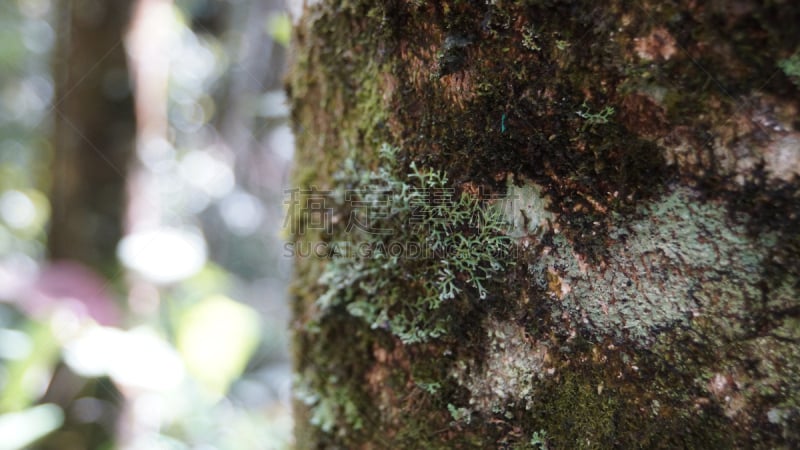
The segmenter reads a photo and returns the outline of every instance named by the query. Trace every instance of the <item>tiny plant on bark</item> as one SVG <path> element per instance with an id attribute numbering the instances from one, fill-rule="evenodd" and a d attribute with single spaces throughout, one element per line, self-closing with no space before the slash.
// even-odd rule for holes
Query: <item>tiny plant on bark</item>
<path id="1" fill-rule="evenodd" d="M 608 105 L 598 112 L 592 112 L 585 100 L 581 105 L 580 110 L 575 112 L 578 116 L 585 120 L 582 130 L 595 125 L 608 123 L 610 118 L 614 115 L 615 109 Z"/>
<path id="2" fill-rule="evenodd" d="M 783 71 L 796 85 L 800 87 L 800 50 L 798 50 L 791 57 L 779 61 L 778 65 Z"/>

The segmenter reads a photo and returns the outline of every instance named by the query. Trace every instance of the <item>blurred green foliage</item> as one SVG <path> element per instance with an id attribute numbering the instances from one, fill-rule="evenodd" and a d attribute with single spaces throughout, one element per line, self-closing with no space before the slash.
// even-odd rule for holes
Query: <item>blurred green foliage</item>
<path id="1" fill-rule="evenodd" d="M 50 139 L 56 107 L 51 62 L 57 37 L 55 29 L 56 0 L 11 0 L 0 3 L 0 448 L 82 449 L 87 448 L 160 448 L 277 449 L 289 446 L 292 423 L 288 410 L 288 362 L 282 321 L 238 300 L 251 299 L 257 286 L 248 282 L 264 276 L 264 268 L 278 265 L 263 260 L 278 252 L 256 251 L 263 242 L 239 245 L 252 253 L 250 263 L 242 263 L 236 252 L 225 253 L 219 262 L 210 260 L 193 276 L 168 285 L 151 285 L 129 274 L 95 285 L 69 274 L 69 282 L 94 292 L 103 305 L 67 295 L 43 284 L 44 273 L 67 276 L 46 259 L 52 151 Z M 201 19 L 226 23 L 218 17 L 223 8 L 246 8 L 254 2 L 181 1 L 172 11 L 175 40 L 172 44 L 169 96 L 170 141 L 162 154 L 142 164 L 159 180 L 165 205 L 176 223 L 206 223 L 233 191 L 239 196 L 229 209 L 241 219 L 236 223 L 222 216 L 221 228 L 203 227 L 218 248 L 235 232 L 256 240 L 257 220 L 242 224 L 242 204 L 258 219 L 266 207 L 236 184 L 232 161 L 214 160 L 209 180 L 197 182 L 196 172 L 179 170 L 198 166 L 196 157 L 215 141 L 215 127 L 231 67 L 232 41 L 226 31 L 215 34 L 191 27 Z M 291 25 L 285 16 L 277 14 L 264 19 L 263 29 L 281 43 L 287 43 Z M 116 323 L 101 325 L 93 318 L 93 307 L 119 309 L 122 315 Z M 131 297 L 155 299 L 153 304 L 131 304 Z M 230 173 L 228 184 L 219 184 L 220 174 Z M 274 285 L 280 287 L 280 274 L 272 274 Z M 282 300 L 281 291 L 269 295 Z"/>

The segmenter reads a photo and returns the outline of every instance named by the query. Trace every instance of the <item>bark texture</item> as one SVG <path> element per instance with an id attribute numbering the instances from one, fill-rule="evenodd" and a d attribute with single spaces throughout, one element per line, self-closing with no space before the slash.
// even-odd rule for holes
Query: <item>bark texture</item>
<path id="1" fill-rule="evenodd" d="M 372 1 L 318 2 L 307 10 L 296 32 L 293 70 L 289 79 L 297 141 L 296 186 L 335 190 L 348 182 L 340 175 L 347 160 L 373 172 L 388 163 L 377 152 L 383 142 L 398 148 L 396 165 L 446 171 L 451 188 L 472 195 L 517 197 L 520 208 L 506 212 L 514 248 L 502 276 L 495 276 L 484 299 L 461 276 L 461 293 L 431 313 L 447 317 L 443 335 L 421 343 L 405 344 L 389 326 L 364 320 L 344 288 L 331 308 L 319 301 L 329 290 L 320 279 L 332 262 L 329 258 L 298 257 L 294 292 L 295 362 L 298 375 L 297 430 L 298 448 L 796 448 L 800 443 L 800 183 L 799 79 L 800 6 L 789 2 L 609 1 Z M 293 244 L 337 240 L 349 211 L 334 206 L 332 234 L 301 219 Z M 411 303 L 417 286 L 399 283 L 365 296 L 372 305 L 407 291 Z"/>

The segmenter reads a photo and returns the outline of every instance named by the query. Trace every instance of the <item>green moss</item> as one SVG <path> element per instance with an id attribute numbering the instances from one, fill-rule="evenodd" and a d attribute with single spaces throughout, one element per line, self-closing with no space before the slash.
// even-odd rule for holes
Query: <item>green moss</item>
<path id="1" fill-rule="evenodd" d="M 547 429 L 552 436 L 558 436 L 557 440 L 553 442 L 553 446 L 579 449 L 592 448 L 606 448 L 613 438 L 615 428 L 614 419 L 614 412 L 618 406 L 616 398 L 608 393 L 598 393 L 596 385 L 572 377 L 568 377 L 555 386 L 554 398 L 548 404 L 551 409 L 542 412 Z"/>

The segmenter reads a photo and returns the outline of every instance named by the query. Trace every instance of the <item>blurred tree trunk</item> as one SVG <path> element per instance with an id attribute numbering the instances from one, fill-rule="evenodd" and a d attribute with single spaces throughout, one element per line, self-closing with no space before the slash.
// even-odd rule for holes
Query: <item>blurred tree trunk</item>
<path id="1" fill-rule="evenodd" d="M 279 202 L 287 180 L 289 161 L 280 157 L 279 149 L 273 148 L 273 134 L 276 129 L 287 126 L 288 113 L 272 111 L 265 107 L 265 100 L 282 93 L 282 77 L 286 66 L 286 47 L 270 37 L 270 21 L 283 12 L 285 2 L 281 0 L 245 0 L 227 8 L 221 28 L 225 30 L 224 37 L 230 66 L 222 87 L 217 91 L 215 122 L 219 139 L 228 153 L 226 157 L 233 161 L 237 182 L 242 190 L 263 200 L 267 219 L 260 230 L 254 233 L 217 235 L 209 243 L 212 252 L 222 265 L 247 279 L 277 276 L 281 264 L 285 267 L 287 262 L 278 252 L 282 242 L 277 235 L 278 220 L 270 219 L 282 217 L 282 207 Z M 206 214 L 203 218 L 205 227 L 220 227 L 221 214 Z M 278 303 L 286 303 L 278 297 Z"/>
<path id="2" fill-rule="evenodd" d="M 670 2 L 510 1 L 322 1 L 307 9 L 296 31 L 293 70 L 289 80 L 298 148 L 295 178 L 302 206 L 311 189 L 348 188 L 343 161 L 353 157 L 365 171 L 384 165 L 376 151 L 384 141 L 400 149 L 397 164 L 445 171 L 457 191 L 515 196 L 515 223 L 506 228 L 516 242 L 504 275 L 495 278 L 484 300 L 460 276 L 462 293 L 435 311 L 421 308 L 418 315 L 448 313 L 443 337 L 406 345 L 385 321 L 366 322 L 364 311 L 398 297 L 397 308 L 415 302 L 419 282 L 438 283 L 435 279 L 403 284 L 387 278 L 385 287 L 369 294 L 356 278 L 327 303 L 318 301 L 328 288 L 320 277 L 334 262 L 324 258 L 298 256 L 294 294 L 298 448 L 559 448 L 797 448 L 800 444 L 800 167 L 799 83 L 800 5 L 788 2 Z M 294 246 L 342 238 L 347 209 L 330 202 L 321 210 L 301 210 Z M 333 236 L 314 224 L 314 212 L 332 219 Z"/>
<path id="3" fill-rule="evenodd" d="M 50 260 L 75 260 L 114 281 L 119 274 L 115 247 L 122 236 L 126 186 L 129 161 L 133 155 L 135 132 L 134 111 L 123 38 L 127 27 L 132 0 L 63 0 L 55 3 L 58 43 L 54 55 L 55 103 L 52 110 L 54 122 L 52 178 L 51 194 L 52 216 L 47 244 Z M 87 380 L 75 374 L 63 364 L 59 364 L 42 401 L 58 403 L 65 412 L 64 426 L 36 444 L 36 448 L 65 450 L 107 447 L 114 439 L 120 394 L 108 378 Z M 104 411 L 101 418 L 86 420 L 86 402 L 92 402 Z M 71 280 L 76 285 L 87 280 Z M 80 398 L 86 401 L 80 406 L 77 402 Z"/>
<path id="4" fill-rule="evenodd" d="M 56 102 L 53 111 L 55 121 L 53 179 L 51 194 L 53 212 L 48 244 L 50 258 L 76 260 L 106 274 L 113 273 L 116 266 L 115 248 L 122 235 L 126 176 L 133 149 L 135 131 L 134 112 L 127 68 L 125 49 L 122 40 L 128 22 L 131 5 L 130 0 L 96 1 L 76 1 L 58 2 L 58 45 L 55 55 Z"/>

